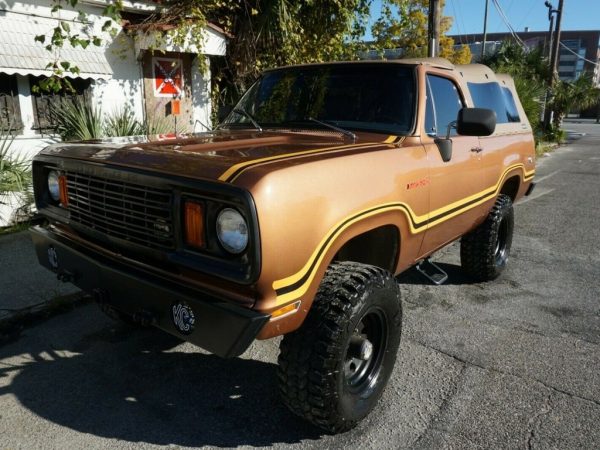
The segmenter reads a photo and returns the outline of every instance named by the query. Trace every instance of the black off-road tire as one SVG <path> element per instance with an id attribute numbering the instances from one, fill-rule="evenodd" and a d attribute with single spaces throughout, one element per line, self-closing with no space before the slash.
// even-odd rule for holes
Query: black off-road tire
<path id="1" fill-rule="evenodd" d="M 336 433 L 351 429 L 373 409 L 381 396 L 393 369 L 401 337 L 402 313 L 399 288 L 392 274 L 377 267 L 351 262 L 339 262 L 331 265 L 327 271 L 307 317 L 300 329 L 285 336 L 280 345 L 278 376 L 280 392 L 286 405 L 296 414 L 328 432 Z M 366 359 L 367 351 L 362 352 L 364 345 L 372 348 L 371 358 Z M 353 358 L 360 353 L 360 359 Z"/>
<path id="2" fill-rule="evenodd" d="M 512 243 L 514 224 L 514 212 L 511 198 L 505 194 L 500 194 L 485 221 L 474 230 L 462 237 L 460 254 L 462 269 L 476 281 L 488 281 L 497 278 L 503 271 L 507 264 Z"/>

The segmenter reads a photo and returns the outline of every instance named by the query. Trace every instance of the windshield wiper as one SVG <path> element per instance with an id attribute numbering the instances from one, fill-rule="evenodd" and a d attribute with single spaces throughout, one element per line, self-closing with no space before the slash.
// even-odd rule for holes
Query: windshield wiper
<path id="1" fill-rule="evenodd" d="M 353 142 L 356 142 L 357 137 L 356 134 L 350 131 L 336 126 L 330 123 L 323 121 L 310 117 L 307 119 L 312 122 L 317 123 L 326 127 L 330 128 L 339 132 L 353 139 Z"/>
<path id="2" fill-rule="evenodd" d="M 234 108 L 232 111 L 235 113 L 245 116 L 260 133 L 264 130 L 262 128 L 252 115 L 243 109 L 241 108 Z"/>

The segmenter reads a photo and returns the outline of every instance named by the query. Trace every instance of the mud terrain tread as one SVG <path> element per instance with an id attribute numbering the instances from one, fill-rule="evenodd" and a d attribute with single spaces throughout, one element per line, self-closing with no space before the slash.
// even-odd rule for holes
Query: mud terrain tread
<path id="1" fill-rule="evenodd" d="M 466 273 L 477 281 L 489 281 L 497 278 L 504 269 L 506 262 L 505 260 L 501 266 L 496 263 L 494 254 L 496 242 L 498 238 L 499 225 L 504 218 L 510 221 L 510 235 L 508 244 L 509 248 L 512 241 L 512 234 L 514 215 L 512 201 L 508 195 L 500 194 L 485 221 L 474 230 L 462 237 L 460 251 L 461 266 Z"/>
<path id="2" fill-rule="evenodd" d="M 342 339 L 354 306 L 374 287 L 398 289 L 395 279 L 390 273 L 377 267 L 351 262 L 339 262 L 331 265 L 327 271 L 307 317 L 299 330 L 288 334 L 283 338 L 280 349 L 278 375 L 280 392 L 284 402 L 293 412 L 325 430 L 335 433 L 348 430 L 355 426 L 358 421 L 349 421 L 340 416 L 336 408 L 337 400 L 336 379 L 330 375 L 341 369 L 336 366 L 336 358 L 341 351 Z"/>

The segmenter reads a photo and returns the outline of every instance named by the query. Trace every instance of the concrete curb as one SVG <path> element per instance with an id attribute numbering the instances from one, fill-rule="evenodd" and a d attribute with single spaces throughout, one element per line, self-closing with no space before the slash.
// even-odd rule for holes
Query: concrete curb
<path id="1" fill-rule="evenodd" d="M 3 326 L 13 326 L 17 321 L 25 321 L 33 317 L 41 317 L 64 306 L 68 302 L 73 302 L 83 295 L 75 286 L 59 282 L 56 278 L 55 274 L 47 270 L 39 264 L 28 231 L 21 231 L 0 236 L 0 333 Z"/>
<path id="2" fill-rule="evenodd" d="M 0 345 L 17 339 L 23 329 L 40 323 L 56 315 L 70 311 L 80 306 L 91 302 L 92 298 L 80 291 L 74 293 L 54 298 L 48 301 L 27 307 L 20 310 L 12 310 L 10 314 L 0 317 Z"/>

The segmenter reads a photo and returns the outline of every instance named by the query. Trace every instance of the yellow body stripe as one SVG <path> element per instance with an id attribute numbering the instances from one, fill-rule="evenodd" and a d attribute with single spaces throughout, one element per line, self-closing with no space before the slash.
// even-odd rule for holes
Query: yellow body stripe
<path id="1" fill-rule="evenodd" d="M 496 185 L 478 193 L 433 211 L 426 215 L 417 216 L 409 205 L 397 202 L 379 205 L 377 210 L 364 214 L 360 212 L 353 214 L 356 218 L 344 224 L 347 218 L 337 223 L 322 240 L 312 254 L 308 261 L 300 271 L 288 277 L 274 282 L 272 286 L 276 290 L 294 284 L 303 278 L 313 265 L 313 261 L 318 257 L 318 261 L 314 265 L 312 275 L 297 289 L 277 297 L 277 305 L 282 304 L 291 300 L 295 300 L 304 295 L 311 285 L 317 271 L 329 249 L 340 235 L 348 228 L 361 220 L 380 214 L 396 210 L 400 211 L 407 215 L 411 233 L 414 234 L 422 232 L 452 218 L 489 200 L 497 195 L 502 184 L 508 173 L 517 168 L 523 168 L 524 179 L 533 177 L 535 170 L 525 172 L 524 165 L 519 163 L 508 167 L 504 172 Z M 419 224 L 431 217 L 439 215 L 465 204 L 469 205 L 430 223 L 418 230 L 414 228 L 413 223 Z M 321 249 L 329 238 L 329 243 L 324 251 L 318 256 Z M 467 204 L 473 200 L 482 197 L 478 202 Z M 369 211 L 375 207 L 371 207 L 363 211 Z M 341 223 L 345 226 L 340 227 Z"/>
<path id="2" fill-rule="evenodd" d="M 233 165 L 218 178 L 221 181 L 226 181 L 236 172 L 245 168 L 256 164 L 269 162 L 296 156 L 302 156 L 332 150 L 369 147 L 379 144 L 378 142 L 368 142 L 370 143 L 354 144 L 316 149 L 276 155 L 243 162 Z M 382 143 L 390 143 L 397 139 L 397 136 L 390 136 Z"/>

